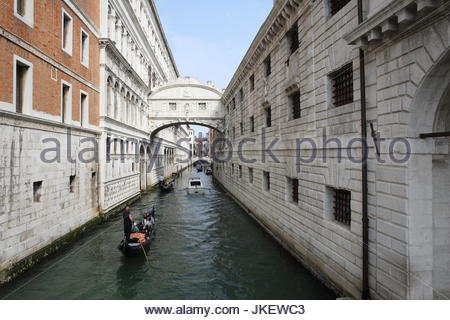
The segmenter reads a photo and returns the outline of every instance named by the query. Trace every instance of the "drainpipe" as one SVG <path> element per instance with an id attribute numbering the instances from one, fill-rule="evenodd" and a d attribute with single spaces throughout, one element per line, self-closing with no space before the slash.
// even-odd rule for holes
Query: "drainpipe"
<path id="1" fill-rule="evenodd" d="M 367 133 L 367 113 L 366 96 L 365 65 L 365 54 L 364 50 L 360 48 L 359 53 L 360 80 L 361 100 L 361 138 L 363 142 L 362 151 L 364 159 L 362 163 L 362 220 L 363 260 L 362 289 L 362 299 L 366 300 L 370 299 L 369 282 L 369 250 L 368 246 L 369 242 L 369 228 L 368 205 L 368 167 L 367 160 L 368 156 Z M 358 0 L 358 20 L 359 24 L 363 23 L 363 0 Z"/>

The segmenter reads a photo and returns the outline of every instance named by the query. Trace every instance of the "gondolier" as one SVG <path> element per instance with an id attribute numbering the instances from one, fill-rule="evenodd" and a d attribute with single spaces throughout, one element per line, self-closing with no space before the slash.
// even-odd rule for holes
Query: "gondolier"
<path id="1" fill-rule="evenodd" d="M 131 212 L 130 207 L 127 206 L 124 211 L 123 214 L 124 229 L 125 241 L 127 243 L 129 243 L 131 232 L 132 234 L 133 219 L 131 215 Z"/>

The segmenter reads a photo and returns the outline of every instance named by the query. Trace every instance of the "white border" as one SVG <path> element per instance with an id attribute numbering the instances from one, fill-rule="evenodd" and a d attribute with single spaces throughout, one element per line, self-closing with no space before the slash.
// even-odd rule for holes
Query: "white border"
<path id="1" fill-rule="evenodd" d="M 31 28 L 34 28 L 34 13 L 35 15 L 34 8 L 34 0 L 26 0 L 26 5 L 25 16 L 21 16 L 21 15 L 17 13 L 17 3 L 18 2 L 14 1 L 14 16 L 26 24 Z"/>
<path id="2" fill-rule="evenodd" d="M 63 8 L 62 7 L 61 22 L 61 44 L 62 50 L 71 56 L 72 56 L 73 50 L 73 29 L 74 21 L 71 15 Z M 70 33 L 68 41 L 68 46 L 67 50 L 64 46 L 64 16 L 66 15 L 71 19 L 70 28 Z"/>
<path id="3" fill-rule="evenodd" d="M 23 108 L 21 113 L 25 114 L 30 115 L 32 114 L 33 106 L 33 64 L 30 62 L 16 55 L 13 55 L 13 107 L 12 111 L 16 113 L 16 96 L 17 76 L 16 71 L 17 61 L 29 67 L 29 71 L 30 75 L 27 75 L 26 84 L 25 97 L 23 105 Z"/>
<path id="4" fill-rule="evenodd" d="M 72 110 L 72 104 L 73 98 L 72 85 L 69 83 L 63 80 L 61 80 L 60 91 L 60 122 L 64 123 L 65 124 L 73 124 L 72 117 L 73 119 Z M 69 93 L 70 91 L 70 98 L 68 103 L 67 108 L 63 114 L 63 98 L 64 100 L 63 89 L 64 85 L 69 87 L 70 88 Z M 67 121 L 65 121 L 64 117 L 65 119 L 66 117 Z"/>
<path id="5" fill-rule="evenodd" d="M 90 54 L 90 37 L 88 32 L 87 32 L 82 28 L 80 28 L 80 63 L 87 68 L 89 68 Z M 87 38 L 86 43 L 86 51 L 87 49 L 86 61 L 83 61 L 83 35 L 86 35 Z"/>
<path id="6" fill-rule="evenodd" d="M 80 101 L 79 105 L 80 111 L 80 126 L 83 127 L 89 127 L 89 118 L 90 104 L 89 94 L 86 92 L 82 90 L 80 90 L 80 94 L 79 97 Z M 82 98 L 81 100 L 82 95 L 85 95 L 86 97 L 86 104 L 84 110 L 82 107 Z M 83 110 L 84 112 L 81 111 Z"/>

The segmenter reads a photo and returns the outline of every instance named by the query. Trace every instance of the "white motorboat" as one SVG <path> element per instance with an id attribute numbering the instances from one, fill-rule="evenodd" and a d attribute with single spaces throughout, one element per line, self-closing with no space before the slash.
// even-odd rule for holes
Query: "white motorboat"
<path id="1" fill-rule="evenodd" d="M 204 188 L 203 183 L 200 177 L 196 176 L 194 176 L 189 178 L 188 183 L 187 193 L 190 194 L 204 194 L 205 192 Z"/>

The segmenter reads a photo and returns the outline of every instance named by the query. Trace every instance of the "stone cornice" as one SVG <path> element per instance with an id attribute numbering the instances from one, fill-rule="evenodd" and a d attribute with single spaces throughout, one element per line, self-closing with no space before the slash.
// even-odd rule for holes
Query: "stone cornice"
<path id="1" fill-rule="evenodd" d="M 343 37 L 348 43 L 359 47 L 366 48 L 371 45 L 378 45 L 384 40 L 403 32 L 413 25 L 424 19 L 428 19 L 434 12 L 444 12 L 450 10 L 450 1 L 440 5 L 441 0 L 396 0 L 391 3 L 370 17 L 353 30 Z"/>
<path id="2" fill-rule="evenodd" d="M 303 2 L 306 5 L 311 5 L 315 0 L 281 0 L 276 2 L 273 8 L 257 34 L 246 54 L 229 84 L 223 96 L 225 101 L 229 100 L 235 90 L 236 85 L 246 78 L 250 69 L 261 59 L 261 56 L 272 43 L 277 36 L 279 31 L 285 26 L 294 12 L 295 9 L 299 7 Z"/>
<path id="3" fill-rule="evenodd" d="M 76 132 L 88 133 L 89 134 L 99 136 L 101 135 L 101 131 L 89 128 L 66 124 L 61 122 L 54 121 L 35 117 L 19 113 L 1 110 L 0 111 L 0 116 L 3 117 L 21 121 L 38 124 L 39 125 L 44 125 L 50 127 L 47 131 L 51 132 L 55 132 L 55 128 L 66 129 L 70 129 Z M 20 127 L 20 123 L 19 125 L 16 121 L 14 124 L 15 127 Z"/>

